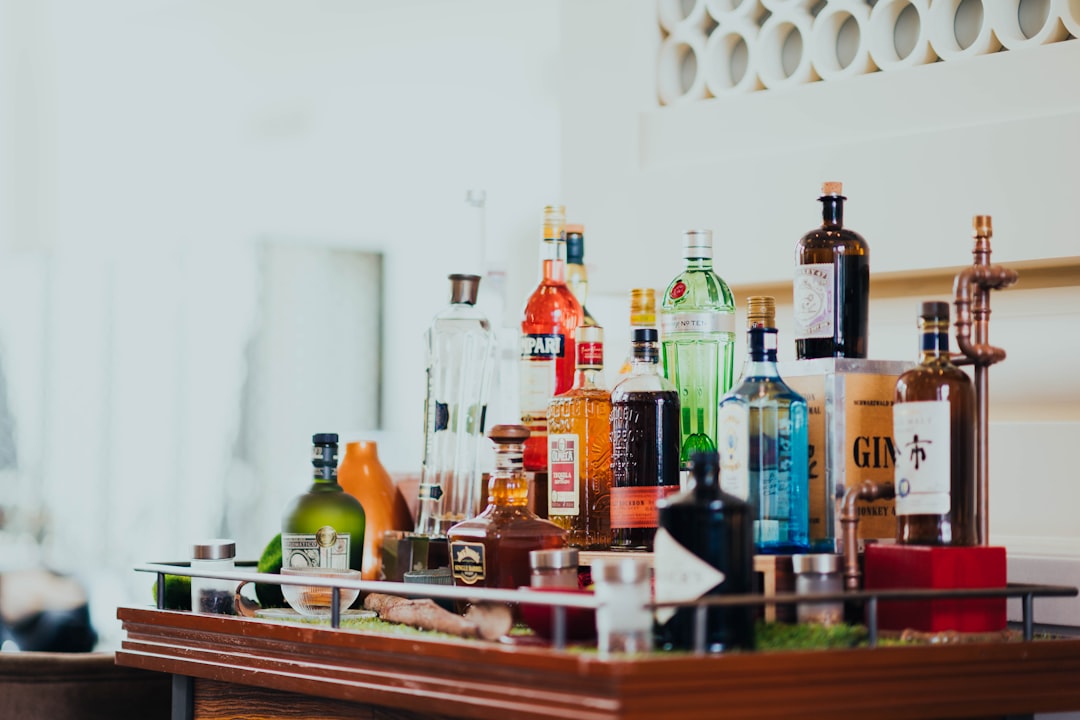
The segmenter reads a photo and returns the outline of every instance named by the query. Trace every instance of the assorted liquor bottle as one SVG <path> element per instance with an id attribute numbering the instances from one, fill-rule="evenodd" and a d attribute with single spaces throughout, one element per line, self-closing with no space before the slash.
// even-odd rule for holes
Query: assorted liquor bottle
<path id="1" fill-rule="evenodd" d="M 659 304 L 652 289 L 631 290 L 630 351 L 611 390 L 604 382 L 604 332 L 585 305 L 584 228 L 566 224 L 562 206 L 547 206 L 541 223 L 542 279 L 525 303 L 520 329 L 520 424 L 495 426 L 488 435 L 495 446 L 495 469 L 487 479 L 488 505 L 482 510 L 480 455 L 496 343 L 489 323 L 475 307 L 479 276 L 450 274 L 450 306 L 436 317 L 427 335 L 428 360 L 423 463 L 417 531 L 447 540 L 455 584 L 508 588 L 528 585 L 529 551 L 568 547 L 594 551 L 654 551 L 656 602 L 687 600 L 706 594 L 751 592 L 754 554 L 789 555 L 836 552 L 833 528 L 810 535 L 809 507 L 834 503 L 835 487 L 824 483 L 823 498 L 811 498 L 808 401 L 783 381 L 776 362 L 779 338 L 773 297 L 749 297 L 746 306 L 747 354 L 739 378 L 734 381 L 735 303 L 731 290 L 713 269 L 713 237 L 707 229 L 683 233 L 684 269 L 668 284 Z M 921 308 L 921 362 L 896 381 L 894 413 L 897 543 L 938 545 L 974 545 L 974 395 L 969 377 L 950 362 L 948 304 L 928 301 Z M 822 224 L 796 242 L 792 339 L 798 360 L 868 357 L 869 246 L 862 237 L 844 226 L 842 184 L 829 182 L 822 187 Z M 287 513 L 282 549 L 317 564 L 356 568 L 364 513 L 335 492 L 336 436 L 315 436 L 316 485 Z M 714 650 L 753 646 L 749 609 L 710 607 L 707 646 Z M 693 612 L 674 609 L 657 613 L 658 640 L 666 647 L 689 647 Z M 530 478 L 546 472 L 546 520 L 529 507 Z"/>

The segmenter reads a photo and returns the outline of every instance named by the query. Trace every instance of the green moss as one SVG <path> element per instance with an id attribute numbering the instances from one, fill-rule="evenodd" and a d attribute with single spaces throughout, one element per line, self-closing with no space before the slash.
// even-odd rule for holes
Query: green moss
<path id="1" fill-rule="evenodd" d="M 756 627 L 756 646 L 759 651 L 833 649 L 857 647 L 866 643 L 868 634 L 865 626 L 844 624 L 830 625 L 769 623 L 759 622 Z"/>
<path id="2" fill-rule="evenodd" d="M 191 600 L 191 578 L 186 576 L 178 576 L 165 574 L 165 592 L 164 609 L 190 611 L 192 607 Z M 155 578 L 152 588 L 152 601 L 156 607 L 157 601 L 157 579 Z"/>
<path id="3" fill-rule="evenodd" d="M 257 566 L 257 573 L 279 574 L 282 566 L 282 555 L 281 534 L 279 533 L 269 542 L 263 551 Z M 255 583 L 255 592 L 260 604 L 264 608 L 282 608 L 287 607 L 280 585 L 272 584 L 263 584 Z"/>

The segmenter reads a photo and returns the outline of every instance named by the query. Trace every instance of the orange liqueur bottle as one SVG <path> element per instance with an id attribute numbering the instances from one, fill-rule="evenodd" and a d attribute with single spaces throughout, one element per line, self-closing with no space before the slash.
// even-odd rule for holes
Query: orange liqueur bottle
<path id="1" fill-rule="evenodd" d="M 975 398 L 972 383 L 966 373 L 951 362 L 949 350 L 949 304 L 942 302 L 924 302 L 921 307 L 920 322 L 922 359 L 918 366 L 902 374 L 897 381 L 893 414 L 895 449 L 896 507 L 899 543 L 921 545 L 976 545 L 974 453 Z"/>
<path id="2" fill-rule="evenodd" d="M 527 300 L 521 326 L 520 406 L 522 422 L 530 431 L 531 435 L 524 445 L 524 468 L 530 471 L 543 471 L 547 469 L 547 406 L 552 397 L 564 393 L 572 387 L 575 368 L 574 338 L 577 327 L 583 323 L 583 307 L 566 283 L 565 210 L 558 205 L 544 208 L 542 248 L 543 252 L 543 276 L 540 284 Z"/>
<path id="3" fill-rule="evenodd" d="M 611 485 L 610 394 L 603 385 L 603 330 L 598 326 L 589 326 L 576 329 L 577 374 L 574 387 L 567 392 L 552 399 L 548 409 L 548 516 L 551 521 L 569 532 L 568 544 L 583 549 L 607 549 L 610 545 L 610 489 Z"/>
<path id="4" fill-rule="evenodd" d="M 532 513 L 528 507 L 528 485 L 522 465 L 523 446 L 529 435 L 528 429 L 519 425 L 498 425 L 491 430 L 489 436 L 495 444 L 495 471 L 489 482 L 489 505 L 476 517 L 452 526 L 447 533 L 450 550 L 452 572 L 455 585 L 510 589 L 530 585 L 529 551 L 566 547 L 566 531 Z"/>

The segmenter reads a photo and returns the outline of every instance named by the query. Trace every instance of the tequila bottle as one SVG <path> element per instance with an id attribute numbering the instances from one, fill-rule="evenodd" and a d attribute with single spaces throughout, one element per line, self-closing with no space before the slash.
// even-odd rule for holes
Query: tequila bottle
<path id="1" fill-rule="evenodd" d="M 566 531 L 532 513 L 528 507 L 528 484 L 522 465 L 523 444 L 529 435 L 528 429 L 519 425 L 498 425 L 491 430 L 490 437 L 495 444 L 495 470 L 490 479 L 488 505 L 478 516 L 455 525 L 447 531 L 454 584 L 480 587 L 513 589 L 530 585 L 531 568 L 529 562 L 529 551 L 566 547 Z"/>
<path id="2" fill-rule="evenodd" d="M 794 317 L 797 358 L 802 359 L 828 357 L 867 358 L 869 299 L 869 246 L 862 236 L 843 226 L 843 205 L 842 182 L 825 182 L 821 196 L 823 219 L 821 227 L 806 234 L 798 242 L 796 250 L 796 269 L 794 285 Z"/>
<path id="3" fill-rule="evenodd" d="M 337 481 L 338 453 L 338 434 L 322 433 L 313 436 L 312 464 L 314 468 L 314 482 L 308 491 L 292 500 L 285 509 L 282 522 L 282 567 L 317 567 L 362 570 L 366 515 L 359 501 L 344 491 Z"/>
<path id="4" fill-rule="evenodd" d="M 574 387 L 566 393 L 553 398 L 548 407 L 548 492 L 548 519 L 569 532 L 569 545 L 584 549 L 607 549 L 610 545 L 611 440 L 610 433 L 611 398 L 603 380 L 603 330 L 599 326 L 579 327 L 576 332 L 577 374 Z"/>
<path id="5" fill-rule="evenodd" d="M 428 388 L 425 412 L 425 447 L 419 495 L 418 532 L 430 535 L 443 535 L 452 524 L 473 516 L 479 511 L 481 478 L 478 463 L 486 417 L 486 403 L 494 360 L 495 340 L 487 319 L 474 307 L 480 278 L 475 275 L 449 275 L 451 283 L 451 301 L 449 306 L 435 317 L 426 337 L 428 353 Z"/>
<path id="6" fill-rule="evenodd" d="M 726 492 L 749 501 L 753 511 L 755 551 L 765 554 L 786 554 L 806 552 L 809 548 L 808 453 L 807 401 L 784 383 L 776 368 L 777 332 L 775 325 L 774 298 L 752 297 L 748 299 L 748 356 L 740 382 L 719 404 L 721 481 Z"/>
<path id="7" fill-rule="evenodd" d="M 544 210 L 542 249 L 542 280 L 526 302 L 521 325 L 520 404 L 522 424 L 529 428 L 530 435 L 525 444 L 524 465 L 530 472 L 547 470 L 547 407 L 551 398 L 570 389 L 573 385 L 575 366 L 574 338 L 576 329 L 583 321 L 582 306 L 566 284 L 564 223 L 565 213 L 563 206 L 547 206 Z"/>
<path id="8" fill-rule="evenodd" d="M 716 411 L 718 400 L 731 386 L 733 369 L 734 325 L 735 304 L 728 285 L 712 270 L 713 245 L 711 230 L 693 230 L 683 233 L 685 268 L 667 287 L 661 306 L 661 327 L 665 376 L 673 382 L 678 392 L 681 410 L 681 438 L 680 461 L 686 469 L 694 452 L 716 450 Z"/>
<path id="9" fill-rule="evenodd" d="M 893 413 L 895 448 L 896 507 L 899 543 L 925 545 L 976 545 L 974 450 L 975 397 L 972 382 L 966 373 L 951 362 L 949 348 L 949 304 L 942 302 L 924 302 L 920 311 L 921 363 L 898 378 Z"/>
<path id="10" fill-rule="evenodd" d="M 632 331 L 634 361 L 631 375 L 619 383 L 612 392 L 611 428 L 612 458 L 611 523 L 613 550 L 651 551 L 657 526 L 656 502 L 679 490 L 679 397 L 672 384 L 658 372 L 657 331 L 653 328 L 637 328 Z"/>

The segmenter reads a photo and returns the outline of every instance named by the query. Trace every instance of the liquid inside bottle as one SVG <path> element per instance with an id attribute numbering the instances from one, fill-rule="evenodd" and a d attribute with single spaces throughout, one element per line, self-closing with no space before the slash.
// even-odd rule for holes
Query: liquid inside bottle
<path id="1" fill-rule="evenodd" d="M 670 382 L 658 372 L 657 330 L 650 328 L 639 328 L 632 331 L 634 363 L 631 375 L 620 382 L 612 392 L 611 428 L 612 458 L 611 523 L 613 550 L 634 550 L 651 551 L 657 524 L 656 502 L 679 490 L 679 396 Z"/>
<path id="2" fill-rule="evenodd" d="M 749 502 L 754 516 L 754 541 L 757 552 L 768 554 L 802 553 L 809 550 L 808 449 L 809 445 L 807 405 L 804 398 L 785 384 L 776 367 L 777 341 L 773 297 L 748 299 L 748 357 L 740 382 L 719 404 L 721 482 L 724 490 Z"/>
<path id="3" fill-rule="evenodd" d="M 734 326 L 734 299 L 727 285 L 712 269 L 712 233 L 706 229 L 684 232 L 685 269 L 668 286 L 661 306 L 661 322 L 664 374 L 678 390 L 681 413 L 680 461 L 686 469 L 694 452 L 716 450 L 716 409 L 718 400 L 731 387 L 733 370 Z"/>
<path id="4" fill-rule="evenodd" d="M 480 508 L 480 471 L 478 464 L 486 418 L 486 401 L 490 386 L 494 361 L 495 339 L 487 319 L 475 306 L 479 276 L 455 274 L 449 276 L 451 283 L 451 301 L 449 306 L 435 317 L 426 337 L 428 352 L 428 390 L 425 408 L 425 446 L 419 496 L 418 532 L 430 535 L 443 535 L 450 526 L 476 514 Z"/>
<path id="5" fill-rule="evenodd" d="M 977 541 L 975 514 L 975 472 L 974 439 L 975 393 L 970 379 L 965 372 L 952 363 L 949 351 L 949 304 L 941 302 L 922 303 L 920 315 L 921 359 L 919 366 L 902 374 L 897 381 L 893 418 L 896 457 L 895 468 L 896 487 L 897 541 L 902 544 L 925 545 L 974 545 Z"/>
<path id="6" fill-rule="evenodd" d="M 866 358 L 868 349 L 869 283 L 869 246 L 862 236 L 843 226 L 844 197 L 841 182 L 826 182 L 821 195 L 823 219 L 821 227 L 806 234 L 797 242 L 793 316 L 798 360 L 827 357 Z"/>
<path id="7" fill-rule="evenodd" d="M 580 327 L 576 332 L 577 378 L 571 390 L 552 399 L 548 409 L 548 493 L 548 516 L 551 521 L 569 532 L 568 541 L 571 546 L 591 550 L 607 549 L 610 545 L 611 438 L 610 433 L 611 399 L 603 381 L 603 330 L 598 326 Z"/>
<path id="8" fill-rule="evenodd" d="M 566 547 L 566 531 L 550 522 L 535 515 L 528 507 L 528 485 L 522 462 L 523 446 L 530 433 L 521 425 L 498 425 L 491 430 L 490 437 L 496 446 L 495 470 L 489 482 L 488 505 L 478 516 L 455 525 L 446 533 L 449 541 L 451 567 L 455 585 L 496 588 L 516 588 L 530 585 L 531 569 L 529 559 L 530 551 Z"/>

